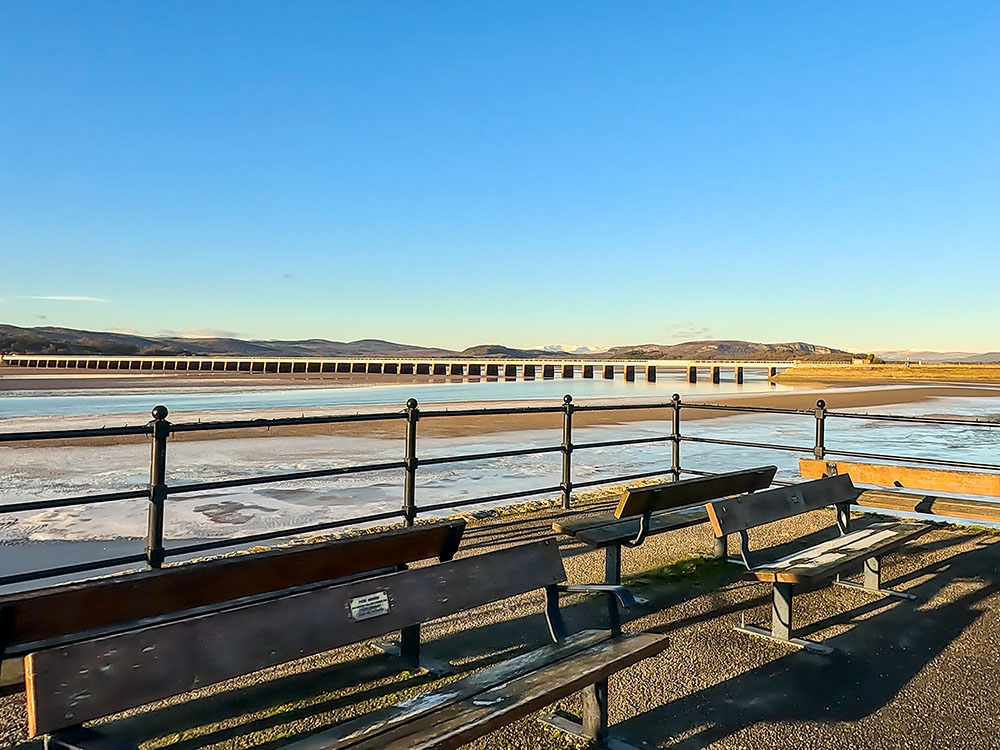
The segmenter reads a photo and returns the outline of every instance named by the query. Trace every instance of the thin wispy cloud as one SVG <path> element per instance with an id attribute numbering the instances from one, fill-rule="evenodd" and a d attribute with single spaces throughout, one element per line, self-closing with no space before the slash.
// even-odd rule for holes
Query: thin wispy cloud
<path id="1" fill-rule="evenodd" d="M 206 328 L 199 329 L 190 329 L 182 330 L 162 329 L 155 336 L 170 338 L 186 338 L 190 339 L 207 338 L 239 338 L 241 333 L 222 329 Z"/>
<path id="2" fill-rule="evenodd" d="M 672 338 L 686 340 L 695 340 L 711 338 L 713 333 L 711 328 L 697 324 L 689 320 L 685 320 L 667 326 L 667 331 Z"/>
<path id="3" fill-rule="evenodd" d="M 111 301 L 109 299 L 91 296 L 65 295 L 39 295 L 37 296 L 21 296 L 17 299 L 43 301 L 74 302 L 91 303 L 106 303 Z"/>

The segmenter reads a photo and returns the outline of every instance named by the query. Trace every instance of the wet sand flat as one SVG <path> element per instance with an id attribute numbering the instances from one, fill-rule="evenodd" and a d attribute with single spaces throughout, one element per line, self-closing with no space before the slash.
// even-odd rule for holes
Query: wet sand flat
<path id="1" fill-rule="evenodd" d="M 866 409 L 916 403 L 940 397 L 960 398 L 999 397 L 1000 389 L 988 386 L 960 386 L 938 385 L 903 387 L 873 387 L 869 384 L 861 388 L 828 386 L 800 392 L 692 397 L 683 403 L 694 404 L 703 403 L 804 410 L 814 409 L 818 398 L 823 398 L 830 410 Z M 205 422 L 301 416 L 384 413 L 397 415 L 391 419 L 350 423 L 212 430 L 174 434 L 171 439 L 175 441 L 335 435 L 350 437 L 383 438 L 402 438 L 404 431 L 402 410 L 383 406 L 296 410 L 256 410 L 248 412 L 173 413 L 170 419 L 176 423 L 195 421 Z M 436 437 L 464 437 L 522 430 L 559 429 L 562 413 L 446 416 L 448 412 L 478 408 L 552 407 L 560 405 L 558 401 L 484 401 L 475 403 L 428 404 L 419 423 L 419 435 Z M 662 405 L 618 411 L 579 411 L 574 416 L 574 426 L 609 425 L 670 419 L 671 409 Z M 145 436 L 43 441 L 46 446 L 106 445 L 147 441 Z M 66 429 L 121 424 L 114 417 L 80 418 L 60 420 L 59 427 Z M 683 422 L 731 416 L 736 412 L 687 409 L 682 412 Z M 40 428 L 37 420 L 9 419 L 0 433 Z M 581 401 L 580 405 L 637 403 L 632 399 Z M 7 443 L 12 446 L 29 443 Z"/>
<path id="2" fill-rule="evenodd" d="M 199 373 L 120 373 L 76 371 L 9 367 L 0 369 L 0 392 L 25 391 L 44 391 L 49 392 L 91 390 L 118 388 L 168 388 L 243 387 L 294 387 L 299 388 L 442 382 L 450 380 L 447 376 L 422 376 L 349 373 L 299 374 Z"/>
<path id="3" fill-rule="evenodd" d="M 814 381 L 833 383 L 856 382 L 860 383 L 923 382 L 975 383 L 980 382 L 1000 383 L 1000 364 L 949 364 L 941 363 L 885 364 L 857 365 L 849 367 L 834 367 L 820 363 L 802 363 L 781 372 L 774 378 L 775 382 L 791 384 Z"/>

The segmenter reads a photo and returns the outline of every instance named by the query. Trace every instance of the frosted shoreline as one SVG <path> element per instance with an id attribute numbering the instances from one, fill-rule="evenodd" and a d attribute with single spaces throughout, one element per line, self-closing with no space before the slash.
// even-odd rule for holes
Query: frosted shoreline
<path id="1" fill-rule="evenodd" d="M 396 510 L 402 503 L 402 469 L 262 485 L 172 496 L 168 501 L 165 533 L 168 538 L 220 538 Z M 177 484 L 402 460 L 402 438 L 325 435 L 271 437 L 266 440 L 228 439 L 172 443 L 168 453 L 167 482 Z M 40 444 L 15 448 L 0 444 L 0 505 L 50 497 L 140 489 L 148 483 L 149 444 L 69 447 Z M 990 462 L 1000 446 L 1000 428 L 966 426 L 948 427 L 831 419 L 827 428 L 827 446 L 925 456 L 961 452 L 963 460 Z M 423 505 L 558 485 L 560 454 L 542 454 L 422 467 L 417 472 L 417 503 Z M 146 501 L 139 499 L 0 516 L 0 542 L 142 538 L 145 533 Z M 698 436 L 810 447 L 814 426 L 808 415 L 748 414 L 704 421 L 697 425 Z M 574 480 L 579 482 L 669 468 L 670 446 L 666 443 L 581 450 L 574 452 Z M 797 453 L 686 443 L 681 445 L 684 468 L 719 471 L 771 463 L 779 465 L 779 479 L 798 479 Z M 424 436 L 419 441 L 420 458 L 554 445 L 560 441 L 556 430 L 547 429 L 449 437 Z M 1000 397 L 973 399 L 936 399 L 893 409 L 894 413 L 915 415 L 931 413 L 999 418 Z M 575 431 L 574 443 L 663 436 L 671 431 L 667 420 L 586 426 Z"/>

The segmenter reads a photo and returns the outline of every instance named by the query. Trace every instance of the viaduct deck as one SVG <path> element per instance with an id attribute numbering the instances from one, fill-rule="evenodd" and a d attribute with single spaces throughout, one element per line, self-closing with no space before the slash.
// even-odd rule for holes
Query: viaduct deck
<path id="1" fill-rule="evenodd" d="M 521 378 L 574 378 L 578 372 L 583 377 L 613 379 L 618 371 L 628 380 L 634 380 L 636 371 L 643 372 L 647 381 L 655 381 L 657 371 L 684 370 L 690 382 L 696 382 L 699 369 L 709 371 L 713 381 L 718 382 L 722 368 L 733 370 L 736 382 L 742 382 L 744 369 L 762 369 L 771 377 L 780 369 L 794 367 L 795 361 L 733 360 L 661 360 L 540 358 L 535 359 L 481 358 L 399 358 L 301 357 L 194 356 L 143 356 L 25 355 L 0 355 L 0 365 L 11 367 L 99 371 L 238 373 L 250 375 L 281 374 L 359 374 L 412 375 Z"/>

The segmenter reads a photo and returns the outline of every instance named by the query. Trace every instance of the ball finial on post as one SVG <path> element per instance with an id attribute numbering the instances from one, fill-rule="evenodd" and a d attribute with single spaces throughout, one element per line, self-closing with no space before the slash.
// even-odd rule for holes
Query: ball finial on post
<path id="1" fill-rule="evenodd" d="M 821 399 L 819 399 L 816 403 L 816 407 L 819 409 L 824 409 L 826 408 L 826 404 L 825 400 Z"/>
<path id="2" fill-rule="evenodd" d="M 151 414 L 153 418 L 157 420 L 161 420 L 166 419 L 169 413 L 167 407 L 163 405 L 157 405 L 152 409 Z"/>
<path id="3" fill-rule="evenodd" d="M 572 403 L 573 399 L 573 398 L 570 394 L 566 394 L 563 398 L 563 403 L 568 404 Z"/>
<path id="4" fill-rule="evenodd" d="M 411 410 L 416 409 L 418 405 L 418 401 L 414 398 L 407 399 L 406 405 L 407 409 Z"/>

